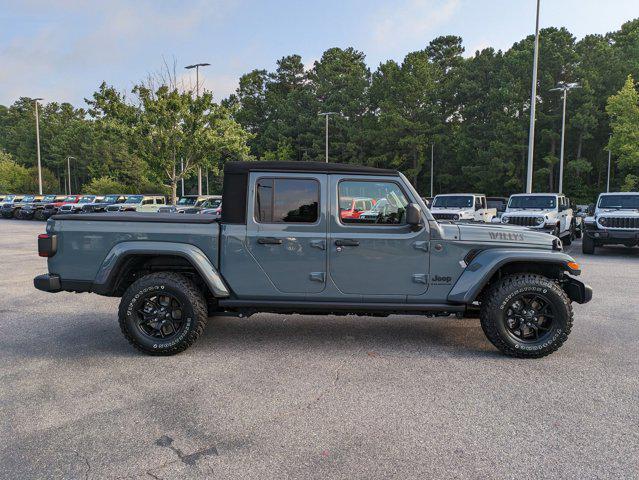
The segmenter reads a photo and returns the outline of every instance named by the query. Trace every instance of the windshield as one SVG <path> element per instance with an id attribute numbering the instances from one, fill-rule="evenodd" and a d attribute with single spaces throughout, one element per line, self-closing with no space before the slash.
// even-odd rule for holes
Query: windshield
<path id="1" fill-rule="evenodd" d="M 197 201 L 197 197 L 182 197 L 178 199 L 177 205 L 186 206 L 190 206 L 195 205 L 196 201 Z"/>
<path id="2" fill-rule="evenodd" d="M 35 198 L 35 195 L 28 195 L 23 198 L 22 202 L 26 203 L 33 202 Z"/>
<path id="3" fill-rule="evenodd" d="M 493 200 L 487 199 L 487 204 L 488 208 L 494 208 L 498 210 L 498 211 L 502 211 L 504 210 L 506 205 L 506 201 L 502 200 Z"/>
<path id="4" fill-rule="evenodd" d="M 76 196 L 68 196 L 62 201 L 65 202 L 75 202 L 76 198 Z"/>
<path id="5" fill-rule="evenodd" d="M 132 196 L 128 196 L 124 203 L 128 204 L 132 204 L 141 203 L 143 199 L 143 196 L 141 195 L 130 195 Z"/>
<path id="6" fill-rule="evenodd" d="M 117 203 L 118 201 L 118 195 L 108 195 L 104 197 L 103 202 L 106 203 Z"/>
<path id="7" fill-rule="evenodd" d="M 473 196 L 454 195 L 449 196 L 436 196 L 433 203 L 433 207 L 444 208 L 469 208 L 473 207 Z"/>
<path id="8" fill-rule="evenodd" d="M 220 205 L 222 200 L 216 199 L 212 200 L 209 200 L 205 201 L 202 205 L 203 208 L 218 208 Z"/>
<path id="9" fill-rule="evenodd" d="M 8 195 L 5 199 L 6 202 L 12 202 L 14 200 L 15 196 L 16 195 Z"/>
<path id="10" fill-rule="evenodd" d="M 639 209 L 639 195 L 635 194 L 633 195 L 602 195 L 599 201 L 598 208 L 623 209 Z"/>
<path id="11" fill-rule="evenodd" d="M 43 197 L 42 202 L 51 202 L 55 201 L 56 197 L 56 195 L 47 195 Z"/>
<path id="12" fill-rule="evenodd" d="M 95 198 L 95 196 L 83 196 L 79 201 L 78 203 L 84 204 L 93 202 Z"/>
<path id="13" fill-rule="evenodd" d="M 539 195 L 527 196 L 524 195 L 511 197 L 508 208 L 535 209 L 554 209 L 556 206 L 556 197 L 552 196 L 537 196 Z"/>

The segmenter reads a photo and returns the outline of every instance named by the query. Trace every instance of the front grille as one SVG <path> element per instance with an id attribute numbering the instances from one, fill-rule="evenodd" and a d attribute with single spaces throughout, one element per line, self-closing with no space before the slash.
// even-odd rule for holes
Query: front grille
<path id="1" fill-rule="evenodd" d="M 107 211 L 112 212 L 116 212 L 120 210 L 120 207 L 118 206 L 110 206 L 106 208 Z"/>
<path id="2" fill-rule="evenodd" d="M 61 207 L 60 206 L 60 211 L 67 211 L 72 210 L 72 206 L 70 205 L 66 205 Z"/>
<path id="3" fill-rule="evenodd" d="M 458 214 L 446 213 L 434 213 L 433 216 L 436 220 L 455 220 L 455 217 L 459 218 Z"/>
<path id="4" fill-rule="evenodd" d="M 601 217 L 598 222 L 605 228 L 632 229 L 639 229 L 639 217 Z"/>
<path id="5" fill-rule="evenodd" d="M 538 217 L 522 216 L 508 216 L 508 223 L 511 224 L 521 226 L 538 226 L 539 224 L 537 220 Z"/>

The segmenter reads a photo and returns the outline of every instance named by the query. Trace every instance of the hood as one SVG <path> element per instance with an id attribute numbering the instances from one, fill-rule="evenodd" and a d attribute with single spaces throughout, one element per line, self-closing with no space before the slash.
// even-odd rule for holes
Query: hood
<path id="1" fill-rule="evenodd" d="M 465 208 L 459 207 L 434 207 L 429 209 L 432 213 L 454 213 L 470 211 L 474 211 L 474 207 L 463 207 Z"/>
<path id="2" fill-rule="evenodd" d="M 547 233 L 534 231 L 525 227 L 500 224 L 458 224 L 460 241 L 465 241 L 513 246 L 537 247 L 543 249 L 553 249 L 553 245 L 557 241 L 556 237 Z"/>
<path id="3" fill-rule="evenodd" d="M 639 210 L 635 209 L 617 210 L 606 210 L 602 209 L 597 211 L 596 216 L 597 217 L 603 216 L 611 218 L 620 217 L 625 217 L 623 218 L 639 216 Z"/>
<path id="4" fill-rule="evenodd" d="M 547 214 L 553 210 L 530 209 L 523 209 L 521 210 L 516 210 L 508 212 L 504 212 L 503 216 L 543 216 Z"/>

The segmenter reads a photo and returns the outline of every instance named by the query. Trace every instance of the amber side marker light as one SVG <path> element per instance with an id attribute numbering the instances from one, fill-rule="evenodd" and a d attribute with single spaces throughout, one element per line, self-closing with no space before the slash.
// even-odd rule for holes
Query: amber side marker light
<path id="1" fill-rule="evenodd" d="M 580 270 L 580 266 L 578 263 L 574 262 L 568 262 L 567 265 L 570 269 L 575 270 Z"/>

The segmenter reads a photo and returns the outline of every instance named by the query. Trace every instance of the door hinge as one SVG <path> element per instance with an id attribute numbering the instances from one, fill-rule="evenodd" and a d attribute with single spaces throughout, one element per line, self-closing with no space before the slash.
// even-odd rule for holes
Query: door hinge
<path id="1" fill-rule="evenodd" d="M 413 282 L 423 284 L 427 284 L 427 275 L 425 274 L 413 274 L 412 277 Z"/>
<path id="2" fill-rule="evenodd" d="M 325 279 L 325 272 L 311 272 L 309 276 L 310 276 L 310 280 L 313 281 L 324 283 Z"/>
<path id="3" fill-rule="evenodd" d="M 416 241 L 412 243 L 413 248 L 424 251 L 424 252 L 428 252 L 429 248 L 429 245 L 427 241 Z"/>

